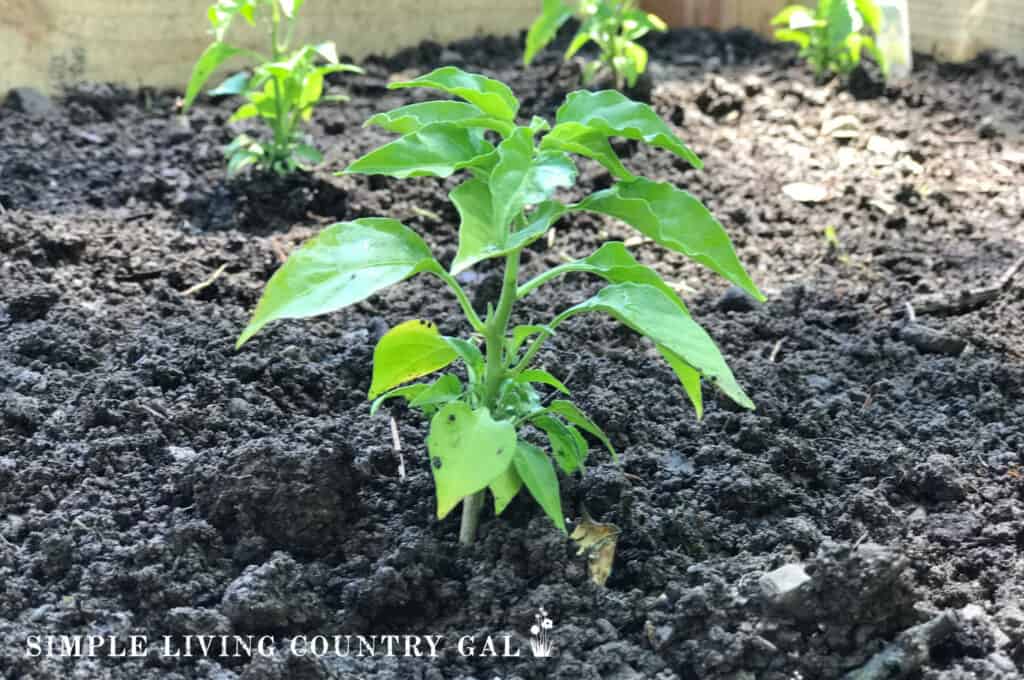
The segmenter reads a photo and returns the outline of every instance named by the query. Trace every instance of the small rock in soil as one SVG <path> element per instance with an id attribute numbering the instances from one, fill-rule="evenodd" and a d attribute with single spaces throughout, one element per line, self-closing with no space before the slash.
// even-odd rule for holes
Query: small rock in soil
<path id="1" fill-rule="evenodd" d="M 285 552 L 274 552 L 270 561 L 258 566 L 250 566 L 228 586 L 223 596 L 220 609 L 237 630 L 256 632 L 274 631 L 285 634 L 291 631 L 300 631 L 323 621 L 326 617 L 319 600 L 302 577 L 300 566 Z"/>
<path id="2" fill-rule="evenodd" d="M 903 327 L 899 335 L 903 341 L 924 353 L 943 354 L 955 356 L 960 354 L 966 347 L 966 341 L 948 332 L 935 329 L 917 323 L 913 323 Z"/>
<path id="3" fill-rule="evenodd" d="M 915 469 L 912 478 L 925 498 L 935 501 L 947 501 L 960 500 L 966 497 L 966 491 L 962 475 L 955 464 L 954 460 L 951 456 L 943 454 L 932 454 L 920 465 Z"/>
<path id="4" fill-rule="evenodd" d="M 27 87 L 11 89 L 5 100 L 4 105 L 13 110 L 21 112 L 34 117 L 43 117 L 52 115 L 56 113 L 56 108 L 49 98 L 37 90 Z"/>
<path id="5" fill-rule="evenodd" d="M 762 576 L 760 583 L 764 594 L 772 600 L 774 604 L 784 607 L 786 599 L 811 578 L 806 572 L 802 565 L 793 563 L 784 565 Z"/>
<path id="6" fill-rule="evenodd" d="M 709 81 L 702 92 L 697 96 L 697 104 L 702 112 L 714 118 L 721 118 L 733 112 L 742 112 L 746 97 L 746 93 L 743 87 L 732 83 L 720 77 L 713 77 Z"/>
<path id="7" fill-rule="evenodd" d="M 731 312 L 748 312 L 756 310 L 759 306 L 758 302 L 738 286 L 733 285 L 728 288 L 716 302 L 716 306 L 719 310 Z"/>
<path id="8" fill-rule="evenodd" d="M 905 627 L 907 617 L 914 615 L 912 608 L 916 596 L 905 573 L 908 563 L 906 558 L 883 546 L 867 543 L 855 548 L 826 543 L 815 557 L 805 563 L 769 573 L 762 585 L 770 607 L 783 615 L 798 621 L 828 623 L 843 629 L 861 624 L 880 628 L 879 632 L 900 630 Z M 770 586 L 778 591 L 773 595 L 766 589 Z M 811 578 L 803 578 L 799 570 L 804 571 Z"/>
<path id="9" fill-rule="evenodd" d="M 231 633 L 231 622 L 223 614 L 213 609 L 189 607 L 175 607 L 167 612 L 167 624 L 170 633 L 181 635 L 219 635 Z"/>
<path id="10" fill-rule="evenodd" d="M 38 320 L 46 316 L 51 307 L 61 298 L 57 289 L 48 285 L 41 284 L 18 291 L 16 295 L 8 301 L 8 312 L 12 320 L 25 322 Z"/>

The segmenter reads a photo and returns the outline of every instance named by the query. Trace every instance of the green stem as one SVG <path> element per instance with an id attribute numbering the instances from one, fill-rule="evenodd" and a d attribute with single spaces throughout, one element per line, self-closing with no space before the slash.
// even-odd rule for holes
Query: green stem
<path id="1" fill-rule="evenodd" d="M 285 155 L 287 147 L 286 130 L 287 125 L 284 109 L 284 105 L 279 76 L 273 75 L 275 107 L 276 116 L 272 125 L 274 136 L 274 148 L 271 156 L 273 161 L 281 160 Z M 272 8 L 271 38 L 273 57 L 275 62 L 280 60 L 282 52 L 278 39 L 278 31 L 280 20 L 280 15 L 277 3 L 273 1 Z"/>
<path id="2" fill-rule="evenodd" d="M 516 292 L 516 300 L 521 299 L 529 295 L 532 291 L 551 280 L 565 273 L 590 270 L 589 265 L 579 262 L 570 262 L 555 267 L 537 276 L 519 287 Z"/>
<path id="3" fill-rule="evenodd" d="M 464 290 L 455 278 L 441 267 L 437 267 L 430 270 L 448 285 L 455 295 L 464 313 L 474 330 L 478 333 L 485 334 L 487 328 L 472 306 Z"/>
<path id="4" fill-rule="evenodd" d="M 486 331 L 486 359 L 484 399 L 487 407 L 493 410 L 496 405 L 501 382 L 505 373 L 504 347 L 506 331 L 512 308 L 516 298 L 520 252 L 517 250 L 507 256 L 502 288 L 498 306 L 487 320 Z"/>
<path id="5" fill-rule="evenodd" d="M 497 404 L 501 383 L 507 372 L 505 353 L 505 338 L 508 324 L 516 297 L 520 254 L 519 250 L 507 255 L 502 288 L 497 308 L 489 315 L 484 329 L 486 345 L 486 361 L 484 383 L 484 405 L 493 413 Z M 462 519 L 460 529 L 460 543 L 467 546 L 475 541 L 481 511 L 486 499 L 484 489 L 463 499 Z"/>
<path id="6" fill-rule="evenodd" d="M 509 371 L 510 375 L 515 376 L 527 368 L 534 357 L 541 348 L 546 340 L 551 336 L 545 331 L 541 331 L 533 341 L 519 362 Z"/>
<path id="7" fill-rule="evenodd" d="M 486 499 L 485 491 L 480 491 L 464 498 L 462 502 L 462 511 L 459 540 L 462 545 L 471 545 L 475 540 L 481 512 L 485 504 Z"/>

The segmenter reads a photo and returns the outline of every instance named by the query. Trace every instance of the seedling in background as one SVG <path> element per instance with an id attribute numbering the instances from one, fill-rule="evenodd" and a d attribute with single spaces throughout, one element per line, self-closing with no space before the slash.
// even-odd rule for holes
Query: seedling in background
<path id="1" fill-rule="evenodd" d="M 251 72 L 244 71 L 234 74 L 208 93 L 212 95 L 242 95 L 246 100 L 229 119 L 229 123 L 258 117 L 270 128 L 272 135 L 267 139 L 255 139 L 245 134 L 238 135 L 225 149 L 229 177 L 251 164 L 283 174 L 321 162 L 323 157 L 319 150 L 303 141 L 302 123 L 309 120 L 315 107 L 321 103 L 347 100 L 343 95 L 327 95 L 323 93 L 325 76 L 337 72 L 362 72 L 357 66 L 339 63 L 335 44 L 331 42 L 302 46 L 289 52 L 289 45 L 303 0 L 219 0 L 207 10 L 215 40 L 203 53 L 195 65 L 186 91 L 183 108 L 187 111 L 211 75 L 226 61 L 237 56 L 247 57 L 256 63 Z M 270 47 L 269 55 L 231 45 L 224 41 L 228 31 L 239 15 L 252 27 L 261 22 L 267 25 Z"/>
<path id="2" fill-rule="evenodd" d="M 882 12 L 875 0 L 819 0 L 816 10 L 800 5 L 789 5 L 773 18 L 772 24 L 784 27 L 775 30 L 775 37 L 779 40 L 797 44 L 800 48 L 800 56 L 806 58 L 819 77 L 828 72 L 846 75 L 859 65 L 863 51 L 870 53 L 884 73 L 888 73 L 888 65 L 884 53 L 878 49 L 873 36 L 862 31 L 869 29 L 876 37 L 881 30 Z"/>
<path id="3" fill-rule="evenodd" d="M 594 42 L 600 50 L 599 58 L 584 65 L 581 83 L 586 86 L 592 83 L 604 68 L 614 75 L 616 87 L 621 90 L 625 86 L 634 87 L 640 75 L 645 72 L 648 60 L 647 50 L 635 42 L 652 30 L 662 32 L 667 30 L 665 23 L 657 16 L 637 8 L 635 0 L 581 0 L 575 3 L 564 0 L 544 0 L 542 13 L 531 26 L 527 34 L 523 64 L 529 66 L 536 54 L 555 38 L 560 27 L 571 18 L 576 17 L 581 25 L 563 56 L 567 61 L 589 42 Z"/>
<path id="4" fill-rule="evenodd" d="M 742 407 L 754 408 L 712 340 L 690 315 L 685 304 L 654 270 L 640 264 L 621 242 L 608 242 L 585 258 L 562 264 L 522 283 L 519 279 L 520 253 L 562 217 L 585 210 L 621 219 L 654 241 L 707 266 L 758 299 L 764 299 L 739 262 L 725 230 L 697 198 L 675 187 L 633 175 L 618 159 L 609 138 L 634 139 L 674 153 L 700 169 L 702 162 L 651 109 L 613 90 L 571 92 L 557 112 L 554 126 L 535 116 L 526 127 L 517 122 L 519 103 L 509 88 L 499 81 L 447 67 L 390 88 L 432 88 L 464 100 L 421 102 L 376 115 L 366 122 L 403 135 L 352 163 L 345 172 L 397 177 L 446 177 L 463 170 L 467 178 L 448 194 L 461 218 L 458 250 L 448 269 L 440 265 L 420 236 L 396 220 L 376 216 L 332 225 L 294 252 L 268 283 L 251 320 L 238 340 L 239 347 L 272 320 L 320 315 L 349 306 L 420 272 L 435 275 L 450 288 L 482 346 L 466 339 L 442 336 L 433 322 L 413 319 L 397 325 L 382 337 L 375 348 L 370 390 L 371 414 L 386 399 L 402 397 L 431 419 L 427 446 L 436 488 L 437 516 L 443 518 L 462 502 L 461 541 L 472 542 L 487 491 L 499 515 L 524 486 L 560 530 L 565 530 L 555 463 L 567 475 L 584 469 L 589 449 L 586 433 L 616 455 L 607 435 L 570 399 L 541 400 L 536 384 L 570 395 L 561 380 L 533 362 L 539 350 L 567 319 L 592 312 L 606 313 L 652 341 L 678 377 L 700 416 L 703 377 Z M 569 307 L 545 323 L 510 326 L 514 305 L 540 287 L 569 272 L 587 272 L 608 282 L 594 297 Z M 491 257 L 504 260 L 503 282 L 498 302 L 481 319 L 455 276 Z M 554 198 L 557 190 L 573 187 L 578 175 L 572 154 L 596 160 L 616 179 L 614 185 L 568 205 Z M 449 367 L 460 359 L 467 381 L 450 372 L 430 382 L 410 382 Z M 536 446 L 532 434 L 547 439 L 548 451 Z M 501 140 L 495 145 L 488 141 L 487 131 Z"/>

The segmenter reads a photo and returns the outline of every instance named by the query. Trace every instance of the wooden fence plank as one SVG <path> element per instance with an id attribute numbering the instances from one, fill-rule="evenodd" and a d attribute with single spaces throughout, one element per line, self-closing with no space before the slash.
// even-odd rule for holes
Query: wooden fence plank
<path id="1" fill-rule="evenodd" d="M 126 3 L 109 0 L 4 0 L 4 10 L 0 14 L 0 93 L 18 85 L 30 85 L 52 93 L 64 84 L 81 80 L 120 82 L 132 86 L 183 87 L 193 62 L 207 43 L 205 16 L 208 0 L 132 0 Z M 333 39 L 339 44 L 339 52 L 357 58 L 414 45 L 425 38 L 443 42 L 480 34 L 511 35 L 527 27 L 538 11 L 542 0 L 309 0 L 303 9 L 299 39 Z M 1024 58 L 1024 0 L 910 0 L 911 30 L 915 50 L 954 60 L 965 60 L 986 49 L 1003 49 Z M 722 29 L 741 25 L 770 36 L 769 20 L 788 0 L 644 0 L 645 4 L 675 26 L 705 26 Z"/>

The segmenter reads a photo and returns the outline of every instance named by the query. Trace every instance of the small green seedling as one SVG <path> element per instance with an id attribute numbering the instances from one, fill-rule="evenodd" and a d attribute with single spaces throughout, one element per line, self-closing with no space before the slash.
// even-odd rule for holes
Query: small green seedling
<path id="1" fill-rule="evenodd" d="M 603 69 L 608 69 L 614 76 L 617 88 L 621 90 L 624 86 L 635 87 L 638 78 L 646 69 L 648 58 L 647 50 L 635 42 L 652 30 L 662 32 L 668 28 L 658 16 L 637 8 L 635 0 L 581 0 L 577 3 L 566 0 L 544 0 L 542 13 L 531 26 L 527 34 L 524 55 L 524 65 L 529 65 L 537 53 L 552 41 L 563 24 L 575 15 L 581 24 L 564 55 L 566 62 L 589 42 L 593 41 L 600 50 L 599 58 L 584 65 L 581 83 L 586 86 L 593 82 Z"/>
<path id="2" fill-rule="evenodd" d="M 210 76 L 227 60 L 237 56 L 244 56 L 256 62 L 251 74 L 245 71 L 234 74 L 208 93 L 212 95 L 242 95 L 246 100 L 229 119 L 229 123 L 257 117 L 266 123 L 272 132 L 271 138 L 262 141 L 243 134 L 238 136 L 225 148 L 229 177 L 251 164 L 282 174 L 322 162 L 322 155 L 318 149 L 304 142 L 300 125 L 310 118 L 315 107 L 320 103 L 347 100 L 343 95 L 323 95 L 325 75 L 337 72 L 362 72 L 357 66 L 340 63 L 334 42 L 302 46 L 290 53 L 288 45 L 295 29 L 297 12 L 305 0 L 217 0 L 207 11 L 215 38 L 196 62 L 186 90 L 183 107 L 186 112 Z M 267 24 L 271 51 L 269 55 L 231 45 L 224 41 L 228 30 L 239 15 L 252 27 L 259 20 Z"/>
<path id="3" fill-rule="evenodd" d="M 520 253 L 562 218 L 584 210 L 620 219 L 662 246 L 684 254 L 715 271 L 756 298 L 764 299 L 741 265 L 722 226 L 696 197 L 671 185 L 635 176 L 618 159 L 609 138 L 638 140 L 673 153 L 700 169 L 701 161 L 650 108 L 614 90 L 571 92 L 558 110 L 554 126 L 536 116 L 524 127 L 517 120 L 519 102 L 504 83 L 449 66 L 410 81 L 390 84 L 390 88 L 431 88 L 459 97 L 464 101 L 425 101 L 375 115 L 366 122 L 403 135 L 353 162 L 344 172 L 396 177 L 447 177 L 464 170 L 467 178 L 448 194 L 461 218 L 457 252 L 449 267 L 441 266 L 419 235 L 394 219 L 374 217 L 331 225 L 292 254 L 269 281 L 250 322 L 238 339 L 239 347 L 272 320 L 322 315 L 356 303 L 417 273 L 431 273 L 449 286 L 482 347 L 470 339 L 443 336 L 432 322 L 413 319 L 390 329 L 375 346 L 370 394 L 372 414 L 384 400 L 401 396 L 431 419 L 427 447 L 436 488 L 437 514 L 441 519 L 463 503 L 461 541 L 472 542 L 486 491 L 490 492 L 499 515 L 524 486 L 560 530 L 565 530 L 555 463 L 534 441 L 545 437 L 551 456 L 564 473 L 582 472 L 588 456 L 587 433 L 616 455 L 608 436 L 568 398 L 542 399 L 537 384 L 569 396 L 562 380 L 533 362 L 542 346 L 571 317 L 596 312 L 607 314 L 651 340 L 676 374 L 699 415 L 703 410 L 701 384 L 704 378 L 742 407 L 754 408 L 710 337 L 689 313 L 685 304 L 654 270 L 640 264 L 621 242 L 608 242 L 587 257 L 559 265 L 525 282 L 519 281 Z M 515 304 L 543 285 L 569 272 L 585 272 L 602 278 L 608 283 L 592 298 L 568 307 L 548 322 L 509 326 Z M 503 284 L 497 301 L 481 319 L 455 276 L 491 257 L 504 261 Z M 556 200 L 556 191 L 574 186 L 578 174 L 573 154 L 595 160 L 606 168 L 616 183 L 573 204 Z M 449 372 L 430 382 L 410 382 L 449 367 L 461 359 L 466 379 Z"/>
<path id="4" fill-rule="evenodd" d="M 815 11 L 801 5 L 789 5 L 773 18 L 772 25 L 783 26 L 775 31 L 775 37 L 779 40 L 797 44 L 800 48 L 800 56 L 806 58 L 819 77 L 828 72 L 846 75 L 859 65 L 863 51 L 870 53 L 885 74 L 889 70 L 885 54 L 878 49 L 873 36 L 862 31 L 867 28 L 876 36 L 881 30 L 882 12 L 875 0 L 819 0 Z"/>

